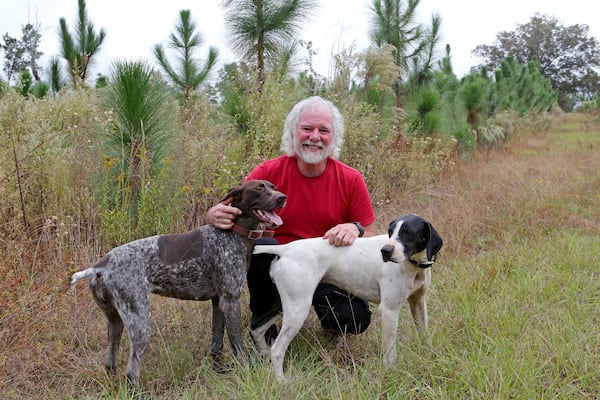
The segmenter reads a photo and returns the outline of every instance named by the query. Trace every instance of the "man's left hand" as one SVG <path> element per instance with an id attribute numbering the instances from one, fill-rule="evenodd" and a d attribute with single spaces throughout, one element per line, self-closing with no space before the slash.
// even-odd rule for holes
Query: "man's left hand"
<path id="1" fill-rule="evenodd" d="M 358 238 L 359 234 L 358 228 L 352 223 L 344 223 L 333 227 L 327 231 L 323 237 L 323 239 L 328 240 L 331 245 L 338 246 L 345 246 L 350 245 Z"/>

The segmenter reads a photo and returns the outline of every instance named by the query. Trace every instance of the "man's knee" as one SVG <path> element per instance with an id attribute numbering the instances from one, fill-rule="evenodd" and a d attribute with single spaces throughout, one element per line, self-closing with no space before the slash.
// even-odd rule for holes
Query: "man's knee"
<path id="1" fill-rule="evenodd" d="M 369 326 L 371 319 L 371 313 L 369 307 L 368 302 L 350 294 L 341 289 L 329 284 L 319 284 L 313 298 L 313 305 L 323 328 L 327 330 L 344 333 L 359 334 L 365 331 Z"/>
<path id="2" fill-rule="evenodd" d="M 275 256 L 271 254 L 261 254 L 257 255 L 252 255 L 249 269 L 247 275 L 247 281 L 250 297 L 249 305 L 252 313 L 252 318 L 251 325 L 254 327 L 258 326 L 266 320 L 270 319 L 275 314 L 281 310 L 280 298 L 277 289 L 270 276 L 270 265 Z M 274 238 L 261 238 L 256 241 L 256 245 L 279 244 Z"/>

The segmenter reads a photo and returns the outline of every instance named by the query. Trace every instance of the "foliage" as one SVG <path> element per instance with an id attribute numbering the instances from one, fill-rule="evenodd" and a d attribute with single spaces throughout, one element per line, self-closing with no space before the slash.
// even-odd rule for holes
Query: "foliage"
<path id="1" fill-rule="evenodd" d="M 170 35 L 170 40 L 169 47 L 175 50 L 177 57 L 177 66 L 173 67 L 167 58 L 165 51 L 162 45 L 158 44 L 154 46 L 153 53 L 156 59 L 169 80 L 178 90 L 182 95 L 185 102 L 189 101 L 193 92 L 199 88 L 206 80 L 217 61 L 218 51 L 215 47 L 210 47 L 206 61 L 203 66 L 199 65 L 198 61 L 193 58 L 195 51 L 204 44 L 200 33 L 196 32 L 196 23 L 191 17 L 191 12 L 188 10 L 180 10 L 180 20 L 176 27 L 176 31 Z"/>
<path id="2" fill-rule="evenodd" d="M 119 226 L 126 227 L 128 233 L 147 234 L 156 232 L 165 226 L 164 221 L 157 217 L 153 230 L 135 230 L 144 226 L 144 213 L 157 210 L 156 202 L 162 200 L 161 206 L 166 206 L 174 194 L 164 190 L 162 199 L 156 199 L 157 189 L 152 186 L 158 185 L 162 188 L 163 180 L 168 180 L 166 167 L 175 131 L 175 108 L 165 82 L 145 62 L 121 62 L 114 64 L 109 86 L 105 95 L 105 105 L 111 117 L 111 128 L 103 139 L 105 151 L 104 162 L 106 175 L 105 180 L 104 206 L 106 221 L 112 221 L 115 217 L 119 222 Z"/>
<path id="3" fill-rule="evenodd" d="M 550 80 L 541 75 L 538 63 L 534 61 L 530 61 L 524 65 L 519 65 L 511 54 L 510 56 L 501 63 L 501 68 L 495 73 L 496 89 L 496 106 L 498 110 L 506 110 L 511 109 L 521 113 L 530 112 L 540 112 L 549 111 L 556 102 L 556 91 L 552 89 Z"/>
<path id="4" fill-rule="evenodd" d="M 383 46 L 375 48 L 369 48 L 359 55 L 360 59 L 360 63 L 364 66 L 364 70 L 359 70 L 358 77 L 362 82 L 361 95 L 363 95 L 366 102 L 377 107 L 379 112 L 383 112 L 385 108 L 387 98 L 395 95 L 394 87 L 403 69 L 395 63 L 394 55 L 395 51 L 394 46 L 388 44 Z"/>
<path id="5" fill-rule="evenodd" d="M 55 95 L 63 88 L 68 84 L 63 79 L 62 74 L 62 70 L 59 58 L 55 56 L 50 58 L 48 68 L 50 76 L 50 86 L 53 93 Z"/>
<path id="6" fill-rule="evenodd" d="M 97 33 L 96 33 L 92 22 L 87 15 L 86 4 L 85 0 L 78 0 L 78 18 L 75 24 L 75 30 L 71 33 L 64 18 L 59 18 L 59 36 L 61 55 L 67 63 L 69 73 L 73 87 L 78 87 L 86 84 L 88 77 L 90 67 L 95 59 L 95 55 L 98 53 L 107 33 L 103 28 Z"/>
<path id="7" fill-rule="evenodd" d="M 25 54 L 34 79 L 37 83 L 41 80 L 39 70 L 38 62 L 43 54 L 39 49 L 40 39 L 41 41 L 40 26 L 39 24 L 34 25 L 29 23 L 22 27 L 22 42 L 25 50 Z"/>
<path id="8" fill-rule="evenodd" d="M 87 225 L 94 217 L 90 212 L 93 202 L 87 180 L 93 170 L 90 166 L 90 159 L 98 148 L 92 134 L 102 128 L 102 121 L 98 118 L 97 97 L 90 94 L 82 93 L 55 99 L 24 98 L 13 91 L 9 91 L 0 101 L 0 139 L 1 143 L 0 170 L 1 193 L 3 200 L 0 210 L 0 233 L 4 237 L 17 239 L 19 231 L 34 237 L 44 221 L 54 215 L 62 221 L 73 219 L 78 221 L 81 235 L 86 236 Z"/>
<path id="9" fill-rule="evenodd" d="M 109 79 L 108 77 L 104 75 L 98 74 L 97 78 L 96 79 L 95 87 L 96 89 L 100 89 L 108 86 L 109 84 Z"/>
<path id="10" fill-rule="evenodd" d="M 303 23 L 316 12 L 317 4 L 316 0 L 223 0 L 222 4 L 225 10 L 225 23 L 227 27 L 232 50 L 248 63 L 257 66 L 257 91 L 261 93 L 263 86 L 267 69 L 274 67 L 274 62 L 280 60 L 281 50 L 296 40 Z"/>
<path id="11" fill-rule="evenodd" d="M 30 71 L 26 69 L 21 71 L 20 78 L 19 92 L 25 97 L 27 97 L 29 93 L 32 86 L 32 77 Z"/>
<path id="12" fill-rule="evenodd" d="M 243 134 L 248 130 L 250 117 L 248 112 L 245 107 L 245 97 L 251 93 L 256 78 L 250 67 L 244 63 L 231 63 L 225 65 L 219 72 L 219 78 L 217 83 L 213 89 L 212 98 L 215 102 L 220 102 L 220 110 L 232 123 L 239 134 Z"/>
<path id="13" fill-rule="evenodd" d="M 32 74 L 33 78 L 36 82 L 40 81 L 38 62 L 43 53 L 39 51 L 39 46 L 41 37 L 39 24 L 35 26 L 30 23 L 22 26 L 22 36 L 21 40 L 11 37 L 7 34 L 3 35 L 4 45 L 0 44 L 0 50 L 4 50 L 5 54 L 4 71 L 7 75 L 8 82 L 26 70 Z"/>
<path id="14" fill-rule="evenodd" d="M 492 75 L 496 78 L 492 80 L 485 69 L 480 73 L 471 73 L 459 81 L 452 72 L 449 48 L 446 56 L 440 63 L 440 70 L 434 73 L 426 84 L 416 87 L 406 99 L 406 128 L 411 135 L 427 137 L 455 138 L 458 142 L 459 155 L 464 158 L 472 154 L 476 143 L 486 148 L 497 145 L 503 141 L 509 133 L 509 126 L 497 121 L 498 114 L 514 111 L 522 115 L 535 115 L 550 111 L 556 100 L 556 93 L 551 87 L 549 80 L 541 75 L 537 64 L 533 62 L 523 65 L 518 64 L 512 56 L 503 61 L 501 68 Z"/>
<path id="15" fill-rule="evenodd" d="M 441 128 L 440 101 L 438 94 L 430 85 L 426 86 L 421 86 L 416 89 L 411 96 L 411 100 L 407 106 L 407 118 L 406 120 L 409 130 L 422 137 L 426 136 L 430 137 L 439 132 Z"/>
<path id="16" fill-rule="evenodd" d="M 395 87 L 396 103 L 399 108 L 402 103 L 401 98 L 406 92 L 401 83 L 410 83 L 409 88 L 413 84 L 421 84 L 426 80 L 435 64 L 435 54 L 440 38 L 441 17 L 436 14 L 432 15 L 430 28 L 416 22 L 416 12 L 421 0 L 409 0 L 405 2 L 398 0 L 373 0 L 371 8 L 371 34 L 374 43 L 379 47 L 389 44 L 395 48 L 394 56 L 396 65 L 400 68 L 400 72 L 396 78 Z"/>
<path id="17" fill-rule="evenodd" d="M 26 50 L 24 44 L 16 38 L 10 37 L 7 33 L 3 35 L 4 45 L 0 44 L 0 49 L 4 51 L 4 63 L 3 70 L 6 74 L 8 83 L 10 83 L 12 79 L 20 74 L 20 72 L 27 68 L 29 64 L 28 60 L 24 57 Z"/>
<path id="18" fill-rule="evenodd" d="M 509 32 L 505 31 L 498 33 L 496 42 L 492 45 L 480 45 L 473 50 L 473 54 L 484 59 L 479 68 L 486 67 L 490 72 L 499 69 L 503 61 L 512 54 L 518 64 L 526 65 L 531 61 L 537 62 L 542 75 L 550 80 L 553 88 L 559 92 L 559 105 L 567 111 L 572 110 L 573 99 L 578 100 L 587 100 L 596 95 L 600 90 L 599 70 L 600 66 L 600 46 L 596 38 L 588 37 L 589 27 L 586 25 L 562 26 L 558 18 L 535 14 L 527 24 L 518 24 L 515 31 Z"/>

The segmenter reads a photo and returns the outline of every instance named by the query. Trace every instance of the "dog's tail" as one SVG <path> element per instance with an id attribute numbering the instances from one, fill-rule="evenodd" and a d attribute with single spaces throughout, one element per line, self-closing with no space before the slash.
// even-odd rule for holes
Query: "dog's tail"
<path id="1" fill-rule="evenodd" d="M 72 285 L 80 280 L 87 279 L 91 278 L 93 276 L 103 269 L 109 263 L 110 259 L 110 255 L 107 255 L 95 265 L 84 270 L 76 273 L 72 275 L 72 279 L 71 280 L 70 285 Z"/>
<path id="2" fill-rule="evenodd" d="M 253 254 L 271 254 L 276 255 L 281 257 L 284 254 L 286 247 L 285 245 L 256 245 L 253 250 Z"/>
<path id="3" fill-rule="evenodd" d="M 71 286 L 80 280 L 87 279 L 91 278 L 95 273 L 95 267 L 91 267 L 87 269 L 73 274 L 70 283 Z"/>

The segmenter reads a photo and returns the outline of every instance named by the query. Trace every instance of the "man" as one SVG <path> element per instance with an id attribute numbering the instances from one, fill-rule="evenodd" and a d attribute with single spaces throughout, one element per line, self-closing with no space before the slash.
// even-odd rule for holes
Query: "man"
<path id="1" fill-rule="evenodd" d="M 337 160 L 343 144 L 344 134 L 343 118 L 339 111 L 331 102 L 315 96 L 303 100 L 295 105 L 286 118 L 280 147 L 285 154 L 273 159 L 262 162 L 245 178 L 268 180 L 288 196 L 287 204 L 280 214 L 284 223 L 275 231 L 274 239 L 260 238 L 255 244 L 287 243 L 301 238 L 322 237 L 335 246 L 351 245 L 357 237 L 374 235 L 374 210 L 364 179 L 358 171 Z M 313 300 L 313 305 L 324 329 L 344 337 L 346 333 L 358 334 L 363 332 L 370 324 L 370 313 L 367 301 L 355 297 L 332 285 L 321 283 L 316 291 Z M 251 328 L 255 328 L 282 310 L 276 288 L 269 277 L 269 270 L 273 255 L 253 255 L 247 278 L 250 295 L 250 308 L 252 313 Z M 207 221 L 220 229 L 232 229 L 234 217 L 241 211 L 223 202 L 216 205 L 207 211 Z M 272 342 L 278 333 L 274 324 L 265 335 L 268 344 Z"/>

